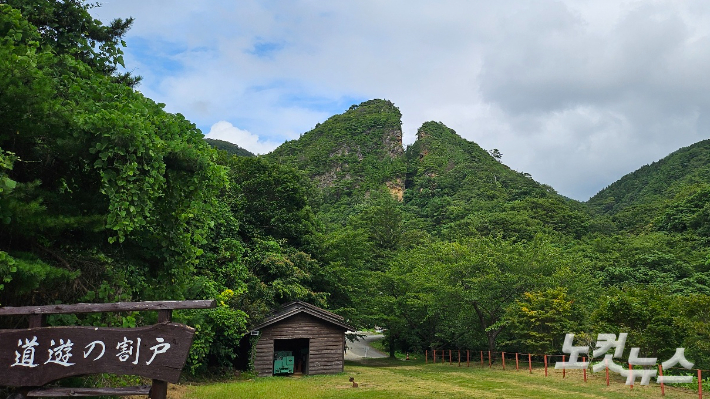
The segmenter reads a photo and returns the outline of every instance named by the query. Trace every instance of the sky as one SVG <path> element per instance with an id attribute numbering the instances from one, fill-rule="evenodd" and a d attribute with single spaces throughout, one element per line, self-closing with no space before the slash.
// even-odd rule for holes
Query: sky
<path id="1" fill-rule="evenodd" d="M 137 90 L 196 124 L 208 137 L 232 142 L 255 153 L 266 154 L 285 141 L 295 139 L 333 115 L 345 112 L 351 105 L 375 98 L 391 100 L 402 112 L 404 146 L 414 143 L 417 129 L 426 121 L 439 121 L 485 149 L 499 149 L 504 164 L 554 188 L 560 194 L 583 201 L 626 174 L 693 143 L 710 138 L 710 2 L 699 0 L 640 1 L 462 0 L 238 0 L 105 0 L 91 14 L 106 23 L 115 18 L 135 17 L 134 25 L 126 35 L 125 62 L 127 70 L 144 78 Z"/>

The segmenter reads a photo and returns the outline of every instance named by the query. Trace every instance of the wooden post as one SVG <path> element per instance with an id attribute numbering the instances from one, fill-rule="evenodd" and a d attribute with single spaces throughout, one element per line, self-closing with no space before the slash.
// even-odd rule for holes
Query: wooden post
<path id="1" fill-rule="evenodd" d="M 587 370 L 586 366 L 583 370 L 583 377 L 585 384 L 587 381 Z M 586 357 L 583 357 L 583 362 L 586 362 Z"/>
<path id="2" fill-rule="evenodd" d="M 436 349 L 433 349 L 433 363 L 436 364 Z"/>
<path id="3" fill-rule="evenodd" d="M 480 351 L 480 357 L 481 367 L 484 367 L 484 362 L 483 351 Z"/>
<path id="4" fill-rule="evenodd" d="M 151 388 L 150 393 L 150 399 L 167 399 L 167 395 L 168 385 L 167 381 L 153 379 Z M 158 323 L 168 323 L 172 321 L 172 310 L 168 309 L 158 310 Z"/>
<path id="5" fill-rule="evenodd" d="M 461 367 L 461 352 L 459 348 L 458 353 L 458 367 Z"/>
<path id="6" fill-rule="evenodd" d="M 699 399 L 702 399 L 702 376 L 701 371 L 702 370 L 698 369 L 698 395 Z"/>
<path id="7" fill-rule="evenodd" d="M 664 383 L 662 382 L 660 383 L 661 387 L 661 392 L 662 396 L 665 396 L 665 390 Z M 659 376 L 662 377 L 663 375 L 663 371 L 662 366 L 660 363 L 658 366 L 659 372 Z"/>
<path id="8" fill-rule="evenodd" d="M 608 362 L 605 358 L 605 367 L 606 381 L 606 385 L 609 386 L 609 373 Z"/>
<path id="9" fill-rule="evenodd" d="M 545 377 L 549 376 L 548 375 L 548 371 L 547 369 L 548 367 L 547 360 L 547 356 L 545 353 L 544 357 L 544 361 Z"/>
<path id="10" fill-rule="evenodd" d="M 488 351 L 489 369 L 490 368 L 492 367 L 491 355 L 491 351 Z"/>
<path id="11" fill-rule="evenodd" d="M 425 350 L 425 364 L 428 364 L 428 350 Z"/>
<path id="12" fill-rule="evenodd" d="M 470 350 L 467 350 L 467 367 L 470 367 Z"/>
<path id="13" fill-rule="evenodd" d="M 159 310 L 158 313 L 158 322 L 160 323 L 164 323 L 171 322 L 172 320 L 172 310 L 168 309 L 164 310 Z"/>
<path id="14" fill-rule="evenodd" d="M 519 369 L 519 359 L 518 355 L 519 355 L 516 351 L 516 371 L 520 370 Z"/>
<path id="15" fill-rule="evenodd" d="M 452 350 L 449 350 L 449 355 L 450 365 L 452 365 Z"/>
<path id="16" fill-rule="evenodd" d="M 44 327 L 45 315 L 43 314 L 32 314 L 30 315 L 29 316 L 29 328 L 37 328 Z"/>
<path id="17" fill-rule="evenodd" d="M 168 384 L 166 381 L 154 380 L 153 381 L 150 392 L 149 399 L 167 399 L 167 394 Z"/>
<path id="18" fill-rule="evenodd" d="M 531 358 L 531 354 L 528 354 L 529 369 L 529 373 L 532 374 Z"/>
<path id="19" fill-rule="evenodd" d="M 505 369 L 505 352 L 502 352 L 502 365 L 504 371 Z"/>
<path id="20" fill-rule="evenodd" d="M 566 374 L 566 369 L 567 368 L 563 367 L 563 379 L 565 378 Z M 565 360 L 565 355 L 562 355 L 562 361 L 564 364 Z"/>

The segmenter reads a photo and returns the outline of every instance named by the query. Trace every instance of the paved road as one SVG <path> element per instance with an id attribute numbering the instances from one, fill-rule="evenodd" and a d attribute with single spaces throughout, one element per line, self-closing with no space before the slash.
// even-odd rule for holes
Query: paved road
<path id="1" fill-rule="evenodd" d="M 377 350 L 371 347 L 370 342 L 382 339 L 384 335 L 364 332 L 357 332 L 357 334 L 364 334 L 365 336 L 352 342 L 346 339 L 347 351 L 345 354 L 345 360 L 360 360 L 364 358 L 381 358 L 388 357 L 388 355 Z"/>

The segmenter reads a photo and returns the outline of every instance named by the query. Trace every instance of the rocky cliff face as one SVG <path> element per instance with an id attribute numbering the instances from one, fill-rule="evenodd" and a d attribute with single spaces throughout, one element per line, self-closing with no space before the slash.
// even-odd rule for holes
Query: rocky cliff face
<path id="1" fill-rule="evenodd" d="M 383 136 L 383 148 L 385 149 L 387 156 L 394 160 L 400 160 L 404 159 L 404 150 L 402 142 L 402 132 L 400 127 L 399 129 L 395 129 L 386 131 Z M 396 176 L 391 180 L 385 182 L 390 192 L 398 201 L 402 201 L 404 193 L 404 175 Z"/>

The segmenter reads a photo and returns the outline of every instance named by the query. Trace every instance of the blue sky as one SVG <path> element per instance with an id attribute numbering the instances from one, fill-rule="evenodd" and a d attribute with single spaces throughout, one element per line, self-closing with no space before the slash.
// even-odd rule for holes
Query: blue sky
<path id="1" fill-rule="evenodd" d="M 256 153 L 266 153 L 287 140 L 294 139 L 329 117 L 367 99 L 384 98 L 392 101 L 402 110 L 404 145 L 413 143 L 418 126 L 428 120 L 440 121 L 486 149 L 500 149 L 504 163 L 574 199 L 584 200 L 627 173 L 683 147 L 710 137 L 710 76 L 710 3 L 702 1 L 626 0 L 558 1 L 501 0 L 496 2 L 472 0 L 358 0 L 265 0 L 261 1 L 107 0 L 91 12 L 102 21 L 133 16 L 136 22 L 126 37 L 126 68 L 144 78 L 139 90 L 155 101 L 165 103 L 168 111 L 183 114 L 210 137 L 231 141 Z"/>

